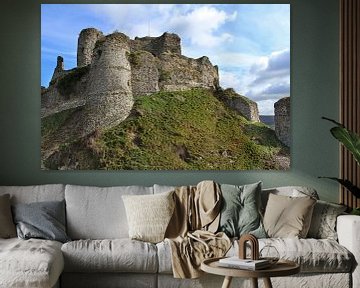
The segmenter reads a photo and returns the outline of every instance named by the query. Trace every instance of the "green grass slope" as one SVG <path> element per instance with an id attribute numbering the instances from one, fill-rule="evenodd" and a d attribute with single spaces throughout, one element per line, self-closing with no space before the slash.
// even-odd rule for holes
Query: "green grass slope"
<path id="1" fill-rule="evenodd" d="M 75 169 L 135 170 L 237 170 L 260 169 L 282 169 L 276 159 L 278 155 L 289 156 L 289 151 L 277 139 L 273 131 L 263 124 L 250 122 L 240 115 L 223 105 L 213 92 L 201 88 L 188 91 L 174 92 L 162 92 L 137 98 L 130 116 L 118 126 L 101 131 L 97 131 L 88 137 L 71 143 L 63 143 L 58 151 L 44 162 L 46 167 L 52 169 L 57 169 L 61 166 L 71 165 L 64 163 L 64 159 L 70 159 L 78 164 Z"/>

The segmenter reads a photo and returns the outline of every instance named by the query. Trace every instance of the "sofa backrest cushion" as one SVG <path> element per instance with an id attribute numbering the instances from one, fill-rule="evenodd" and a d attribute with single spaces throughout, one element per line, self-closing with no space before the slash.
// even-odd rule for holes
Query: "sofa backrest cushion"
<path id="1" fill-rule="evenodd" d="M 105 239 L 128 238 L 128 227 L 125 209 L 122 199 L 122 195 L 136 195 L 153 194 L 153 187 L 135 186 L 99 187 L 88 186 L 66 185 L 65 192 L 67 223 L 67 233 L 71 239 Z"/>
<path id="2" fill-rule="evenodd" d="M 178 187 L 176 186 L 171 186 L 155 184 L 153 185 L 154 193 L 154 194 L 163 193 L 173 191 Z"/>
<path id="3" fill-rule="evenodd" d="M 9 194 L 10 198 L 11 204 L 24 203 L 40 202 L 47 201 L 61 201 L 65 199 L 64 193 L 65 189 L 65 185 L 61 184 L 48 184 L 44 185 L 24 186 L 0 186 L 0 195 Z"/>

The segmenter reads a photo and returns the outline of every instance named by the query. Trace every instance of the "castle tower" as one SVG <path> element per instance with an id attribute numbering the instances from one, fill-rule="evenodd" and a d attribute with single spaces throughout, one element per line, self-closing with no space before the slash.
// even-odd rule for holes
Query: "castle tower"
<path id="1" fill-rule="evenodd" d="M 80 67 L 87 66 L 85 65 L 91 64 L 92 60 L 93 51 L 95 47 L 96 41 L 103 37 L 103 33 L 100 31 L 94 28 L 86 28 L 88 29 L 83 29 L 80 33 L 78 40 L 77 61 L 77 66 Z"/>
<path id="2" fill-rule="evenodd" d="M 83 135 L 87 134 L 99 128 L 106 128 L 114 126 L 122 122 L 129 114 L 133 105 L 133 100 L 131 84 L 131 72 L 130 63 L 127 57 L 130 51 L 129 42 L 129 38 L 125 35 L 121 33 L 115 33 L 107 36 L 96 44 L 93 55 L 93 59 L 89 74 L 89 80 L 86 92 L 86 102 L 83 121 Z"/>

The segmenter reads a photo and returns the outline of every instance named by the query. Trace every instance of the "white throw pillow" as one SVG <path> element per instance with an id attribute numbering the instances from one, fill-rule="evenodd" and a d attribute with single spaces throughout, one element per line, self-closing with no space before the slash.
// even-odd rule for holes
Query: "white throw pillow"
<path id="1" fill-rule="evenodd" d="M 153 243 L 157 243 L 163 240 L 169 222 L 174 211 L 175 203 L 173 196 L 174 191 L 152 195 L 126 195 L 122 196 L 126 212 L 129 229 L 129 238 Z"/>

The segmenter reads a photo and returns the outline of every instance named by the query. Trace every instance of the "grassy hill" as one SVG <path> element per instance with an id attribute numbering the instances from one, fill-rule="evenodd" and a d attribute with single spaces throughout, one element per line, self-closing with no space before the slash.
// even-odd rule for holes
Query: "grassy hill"
<path id="1" fill-rule="evenodd" d="M 61 143 L 57 151 L 42 162 L 45 167 L 51 169 L 65 169 L 146 170 L 214 170 L 283 169 L 277 160 L 278 156 L 289 157 L 289 150 L 278 141 L 273 131 L 263 124 L 250 122 L 240 115 L 226 107 L 216 96 L 213 92 L 201 88 L 188 91 L 176 92 L 162 92 L 137 98 L 130 116 L 119 125 L 102 131 L 97 131 L 85 138 L 68 143 Z M 47 135 L 55 133 L 66 117 L 72 117 L 70 112 L 60 112 L 67 116 L 55 115 L 50 116 L 42 120 L 42 133 Z M 54 125 L 54 118 L 63 121 Z"/>

